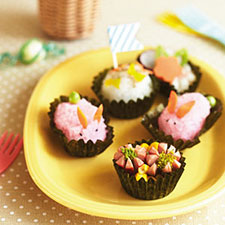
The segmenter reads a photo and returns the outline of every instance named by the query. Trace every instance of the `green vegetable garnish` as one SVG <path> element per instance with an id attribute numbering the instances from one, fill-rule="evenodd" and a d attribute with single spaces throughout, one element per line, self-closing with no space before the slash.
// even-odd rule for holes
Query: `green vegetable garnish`
<path id="1" fill-rule="evenodd" d="M 162 56 L 164 56 L 168 57 L 168 54 L 162 46 L 158 46 L 155 51 L 156 52 L 155 55 L 156 59 Z"/>
<path id="2" fill-rule="evenodd" d="M 140 73 L 136 71 L 135 66 L 135 64 L 133 63 L 131 63 L 128 69 L 128 74 L 134 77 L 134 79 L 138 82 L 142 81 L 145 77 L 146 75 Z"/>
<path id="3" fill-rule="evenodd" d="M 211 107 L 214 107 L 216 104 L 216 98 L 212 96 L 207 96 L 207 100 L 209 101 Z"/>
<path id="4" fill-rule="evenodd" d="M 75 104 L 79 102 L 80 100 L 80 96 L 77 92 L 73 91 L 69 96 L 69 102 Z"/>
<path id="5" fill-rule="evenodd" d="M 187 64 L 188 60 L 188 53 L 186 49 L 180 49 L 182 50 L 178 50 L 175 54 L 176 57 L 179 57 L 180 55 L 181 59 L 181 66 L 185 66 L 183 65 Z"/>
<path id="6" fill-rule="evenodd" d="M 135 149 L 129 148 L 122 148 L 122 152 L 127 160 L 129 158 L 132 160 L 137 156 L 134 150 Z"/>
<path id="7" fill-rule="evenodd" d="M 177 158 L 173 155 L 169 153 L 167 155 L 165 152 L 161 152 L 163 153 L 160 153 L 159 158 L 157 162 L 157 166 L 162 169 L 166 166 L 168 162 L 169 162 L 172 167 L 172 164 L 174 160 L 175 159 Z"/>

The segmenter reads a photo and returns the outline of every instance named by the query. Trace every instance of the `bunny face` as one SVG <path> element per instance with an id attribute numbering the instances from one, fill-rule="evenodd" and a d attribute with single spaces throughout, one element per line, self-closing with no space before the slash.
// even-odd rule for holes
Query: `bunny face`
<path id="1" fill-rule="evenodd" d="M 177 102 L 173 103 L 172 110 L 170 109 L 171 103 L 171 97 L 169 100 L 168 105 L 161 114 L 158 120 L 159 129 L 163 131 L 167 135 L 172 135 L 174 140 L 181 139 L 185 141 L 188 140 L 192 140 L 199 132 L 203 126 L 205 122 L 206 117 L 210 114 L 210 105 L 208 101 L 202 94 L 198 93 L 186 93 L 181 96 L 177 97 Z"/>
<path id="2" fill-rule="evenodd" d="M 94 106 L 85 99 L 81 99 L 77 104 L 73 104 L 66 102 L 59 104 L 55 112 L 54 116 L 54 120 L 56 127 L 62 131 L 65 135 L 69 141 L 72 140 L 78 140 L 82 139 L 86 144 L 89 139 L 94 143 L 98 140 L 105 140 L 106 136 L 106 126 L 103 119 L 102 114 L 102 108 L 100 107 L 98 108 Z"/>

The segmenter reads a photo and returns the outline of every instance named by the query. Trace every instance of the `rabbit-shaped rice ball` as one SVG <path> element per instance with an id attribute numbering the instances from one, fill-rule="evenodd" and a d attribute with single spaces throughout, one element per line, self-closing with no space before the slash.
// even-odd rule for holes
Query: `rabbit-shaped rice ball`
<path id="1" fill-rule="evenodd" d="M 210 114 L 210 104 L 206 97 L 199 93 L 187 93 L 180 96 L 177 96 L 175 92 L 171 91 L 169 99 L 168 105 L 163 111 L 158 119 L 158 123 L 159 129 L 163 131 L 167 135 L 171 135 L 175 141 L 176 140 L 181 139 L 185 141 L 188 140 L 193 140 L 200 131 L 204 125 L 206 117 Z"/>

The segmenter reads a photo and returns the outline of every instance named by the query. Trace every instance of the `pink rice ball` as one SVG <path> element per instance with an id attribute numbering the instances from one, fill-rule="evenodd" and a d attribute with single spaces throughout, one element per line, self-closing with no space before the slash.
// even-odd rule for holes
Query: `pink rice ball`
<path id="1" fill-rule="evenodd" d="M 161 114 L 158 119 L 158 123 L 159 129 L 163 131 L 166 135 L 171 135 L 175 141 L 176 140 L 181 139 L 185 141 L 188 140 L 193 140 L 200 131 L 204 125 L 205 121 L 207 117 L 210 113 L 210 106 L 209 102 L 206 97 L 199 93 L 187 93 L 177 97 L 179 98 L 178 99 L 176 107 L 176 108 L 174 113 L 169 113 L 166 107 Z M 182 117 L 183 118 L 177 118 L 176 113 L 180 106 L 191 101 L 195 101 L 195 103 L 189 112 Z"/>
<path id="2" fill-rule="evenodd" d="M 57 107 L 54 116 L 54 121 L 57 128 L 58 129 L 62 131 L 68 140 L 69 141 L 74 140 L 78 140 L 83 139 L 86 144 L 90 139 L 94 144 L 98 140 L 104 141 L 105 140 L 107 131 L 106 130 L 106 126 L 104 122 L 104 118 L 102 116 L 100 122 L 97 122 L 99 121 L 93 119 L 96 112 L 98 108 L 83 98 L 76 104 L 74 104 L 67 102 L 60 103 Z M 78 106 L 85 115 L 87 120 L 88 125 L 84 129 L 80 122 L 77 113 L 77 108 Z"/>

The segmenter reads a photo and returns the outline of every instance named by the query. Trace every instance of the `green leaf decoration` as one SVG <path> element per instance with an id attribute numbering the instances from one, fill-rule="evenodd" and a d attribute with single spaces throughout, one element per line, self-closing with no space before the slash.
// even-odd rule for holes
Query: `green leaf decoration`
<path id="1" fill-rule="evenodd" d="M 133 63 L 131 63 L 128 69 L 128 74 L 134 77 L 134 79 L 138 82 L 142 81 L 145 77 L 146 75 L 140 73 L 135 70 L 135 64 Z"/>
<path id="2" fill-rule="evenodd" d="M 117 78 L 115 79 L 109 79 L 105 80 L 105 85 L 108 86 L 112 85 L 113 86 L 117 88 L 118 90 L 120 87 L 121 78 Z"/>
<path id="3" fill-rule="evenodd" d="M 80 96 L 77 92 L 73 91 L 69 96 L 69 102 L 73 104 L 75 104 L 79 102 L 80 100 Z"/>
<path id="4" fill-rule="evenodd" d="M 156 59 L 162 56 L 168 57 L 169 56 L 165 49 L 161 46 L 158 46 L 155 51 L 155 57 Z"/>
<path id="5" fill-rule="evenodd" d="M 176 57 L 180 56 L 182 61 L 181 62 L 181 66 L 183 66 L 188 63 L 188 54 L 187 50 L 183 48 L 183 49 L 177 51 L 175 54 Z"/>

